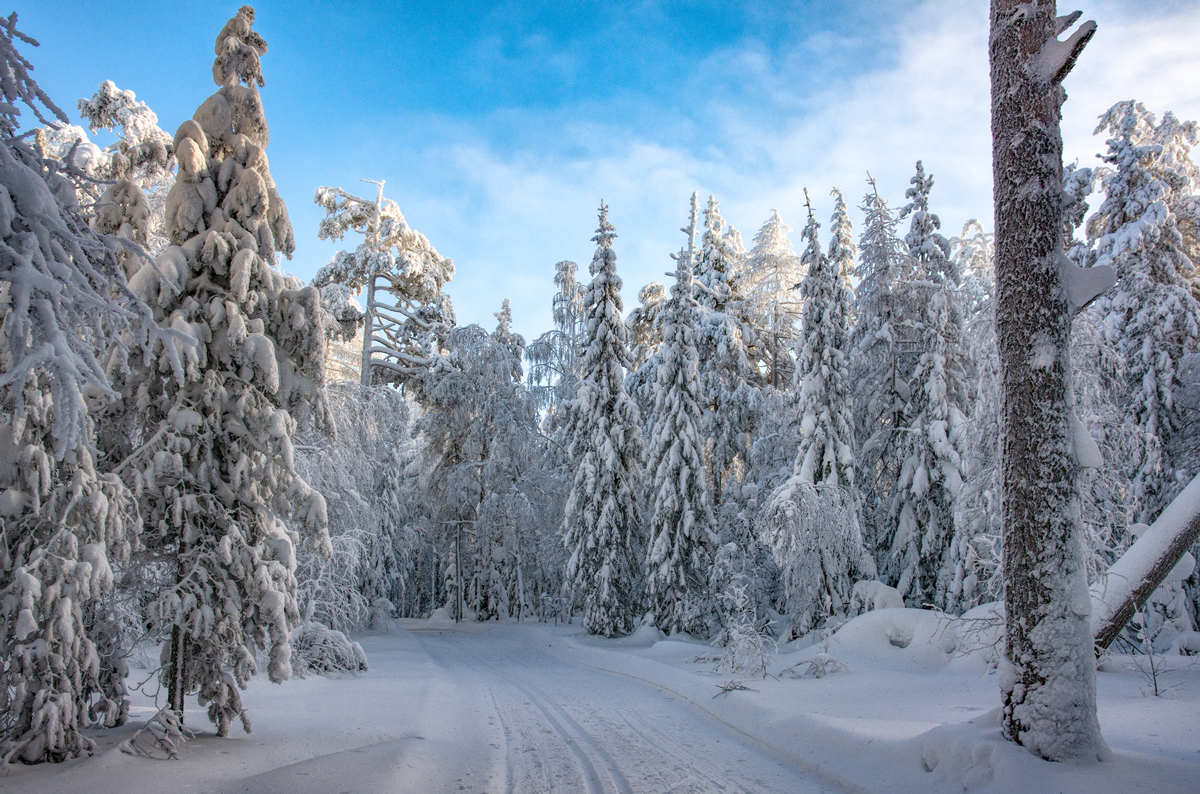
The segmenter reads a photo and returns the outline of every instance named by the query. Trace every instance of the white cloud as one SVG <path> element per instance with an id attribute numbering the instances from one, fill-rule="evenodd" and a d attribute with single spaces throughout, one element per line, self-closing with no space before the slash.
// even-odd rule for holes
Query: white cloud
<path id="1" fill-rule="evenodd" d="M 435 134 L 422 138 L 411 119 L 404 122 L 404 147 L 417 146 L 412 155 L 379 153 L 378 169 L 399 168 L 405 172 L 402 207 L 410 220 L 459 265 L 451 290 L 460 321 L 493 325 L 491 316 L 505 296 L 512 299 L 516 329 L 529 336 L 549 328 L 553 264 L 564 257 L 577 260 L 585 277 L 598 202 L 605 199 L 619 236 L 616 244 L 626 300 L 632 302 L 644 282 L 666 279 L 692 190 L 717 194 L 723 213 L 749 240 L 774 207 L 797 229 L 803 222 L 803 187 L 809 187 L 820 222 L 826 222 L 832 205 L 827 192 L 836 184 L 855 205 L 865 191 L 865 171 L 870 170 L 893 205 L 898 207 L 917 158 L 936 180 L 932 203 L 951 236 L 971 217 L 982 217 L 990 227 L 991 187 L 986 3 L 937 0 L 919 6 L 881 40 L 893 47 L 871 61 L 883 65 L 866 74 L 853 62 L 829 63 L 847 53 L 861 53 L 862 39 L 829 35 L 797 44 L 808 53 L 786 52 L 770 55 L 753 42 L 719 52 L 697 64 L 696 81 L 687 95 L 706 99 L 682 112 L 587 106 L 535 112 L 513 111 L 480 122 L 505 131 L 506 145 L 493 143 L 476 129 L 438 119 Z M 1183 118 L 1200 118 L 1200 56 L 1194 44 L 1200 31 L 1200 8 L 1167 3 L 1130 5 L 1112 1 L 1093 4 L 1100 28 L 1068 81 L 1063 124 L 1066 156 L 1088 162 L 1104 143 L 1090 134 L 1097 116 L 1114 102 L 1135 96 L 1160 113 L 1170 108 Z M 815 90 L 809 72 L 813 52 L 825 60 L 819 73 L 833 83 Z"/>

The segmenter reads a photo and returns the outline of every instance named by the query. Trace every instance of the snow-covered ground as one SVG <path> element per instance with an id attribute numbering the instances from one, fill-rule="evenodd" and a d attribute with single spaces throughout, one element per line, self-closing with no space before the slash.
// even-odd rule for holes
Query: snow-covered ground
<path id="1" fill-rule="evenodd" d="M 1168 695 L 1155 698 L 1134 657 L 1113 657 L 1099 673 L 1100 717 L 1114 760 L 1093 766 L 1044 763 L 998 737 L 996 678 L 987 673 L 987 631 L 976 637 L 933 613 L 896 609 L 873 612 L 848 624 L 824 646 L 785 645 L 771 662 L 767 679 L 718 674 L 704 657 L 720 651 L 686 637 L 667 639 L 646 628 L 625 639 L 607 640 L 582 635 L 578 626 L 503 623 L 457 624 L 443 620 L 398 622 L 390 634 L 361 638 L 372 668 L 358 677 L 297 679 L 280 686 L 256 678 L 245 696 L 255 732 L 219 740 L 194 702 L 186 720 L 198 732 L 175 762 L 123 755 L 116 747 L 156 711 L 151 698 L 139 694 L 131 726 L 97 734 L 97 755 L 60 764 L 9 768 L 0 773 L 0 790 L 17 794 L 52 792 L 253 792 L 289 794 L 356 792 L 791 792 L 850 791 L 1193 792 L 1200 788 L 1200 666 L 1181 656 L 1169 660 L 1158 684 Z M 791 678 L 785 668 L 802 674 L 821 652 L 844 664 L 846 671 L 820 678 Z M 732 677 L 751 689 L 719 694 Z"/>

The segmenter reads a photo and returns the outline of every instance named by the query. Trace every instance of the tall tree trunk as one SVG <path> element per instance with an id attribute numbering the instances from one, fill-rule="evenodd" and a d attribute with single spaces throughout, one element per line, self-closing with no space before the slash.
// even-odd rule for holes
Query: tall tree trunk
<path id="1" fill-rule="evenodd" d="M 1080 16 L 1057 18 L 1054 0 L 992 0 L 990 44 L 998 336 L 1004 397 L 1003 496 L 1006 627 L 1005 662 L 1000 679 L 1003 735 L 1048 760 L 1100 760 L 1109 754 L 1100 732 L 1096 710 L 1095 672 L 1089 598 L 1083 560 L 1076 463 L 1073 446 L 1069 348 L 1071 314 L 1064 251 L 1060 110 L 1065 95 L 1060 84 L 1096 27 L 1086 22 L 1066 43 L 1056 38 Z"/>

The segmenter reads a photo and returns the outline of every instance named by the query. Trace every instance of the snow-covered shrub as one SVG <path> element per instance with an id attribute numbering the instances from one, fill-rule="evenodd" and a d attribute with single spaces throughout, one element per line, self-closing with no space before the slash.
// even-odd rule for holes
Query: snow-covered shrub
<path id="1" fill-rule="evenodd" d="M 725 645 L 718 663 L 718 670 L 730 673 L 743 673 L 766 678 L 768 667 L 775 655 L 774 641 L 764 636 L 755 612 L 753 603 L 749 597 L 744 586 L 732 588 L 731 599 L 725 610 Z"/>
<path id="2" fill-rule="evenodd" d="M 310 672 L 322 675 L 330 673 L 357 673 L 368 669 L 367 658 L 360 644 L 351 640 L 342 632 L 331 629 L 319 621 L 307 620 L 292 629 L 289 641 L 296 664 L 295 668 L 300 675 Z"/>
<path id="3" fill-rule="evenodd" d="M 802 678 L 808 676 L 815 678 L 822 678 L 826 676 L 847 672 L 847 666 L 826 652 L 816 654 L 808 659 L 797 663 L 785 669 L 781 672 L 794 678 Z M 802 672 L 796 669 L 805 664 L 805 668 Z"/>
<path id="4" fill-rule="evenodd" d="M 853 494 L 840 487 L 822 483 L 813 485 L 792 477 L 772 494 L 760 516 L 759 529 L 782 572 L 791 636 L 801 636 L 830 616 L 844 614 L 849 604 L 854 573 L 865 567 L 856 505 Z"/>
<path id="5" fill-rule="evenodd" d="M 862 580 L 855 583 L 852 590 L 850 605 L 848 611 L 851 616 L 878 609 L 901 608 L 905 607 L 903 598 L 897 590 L 876 580 Z"/>

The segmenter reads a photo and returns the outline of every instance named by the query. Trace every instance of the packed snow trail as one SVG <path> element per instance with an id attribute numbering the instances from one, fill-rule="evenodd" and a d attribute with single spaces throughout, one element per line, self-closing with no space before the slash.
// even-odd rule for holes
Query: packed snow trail
<path id="1" fill-rule="evenodd" d="M 362 638 L 372 668 L 361 676 L 343 678 L 309 677 L 274 686 L 258 675 L 243 695 L 253 721 L 253 733 L 218 738 L 194 698 L 189 698 L 184 727 L 196 733 L 174 762 L 125 755 L 118 749 L 157 709 L 150 696 L 135 694 L 130 726 L 91 734 L 97 743 L 97 755 L 57 764 L 0 768 L 0 789 L 6 794 L 74 793 L 103 794 L 162 791 L 184 794 L 428 794 L 447 791 L 498 794 L 701 792 L 818 792 L 834 790 L 797 769 L 768 748 L 730 728 L 678 696 L 640 680 L 594 668 L 558 654 L 572 632 L 540 626 L 439 621 L 407 621 L 392 634 Z M 150 674 L 139 671 L 132 677 L 139 682 Z"/>
<path id="2" fill-rule="evenodd" d="M 574 662 L 555 653 L 553 644 L 565 642 L 564 637 L 532 627 L 479 636 L 432 628 L 419 632 L 421 647 L 451 679 L 488 687 L 505 738 L 505 792 L 574 792 L 632 794 L 636 792 L 812 792 L 832 790 L 762 747 L 670 693 L 643 682 Z"/>

